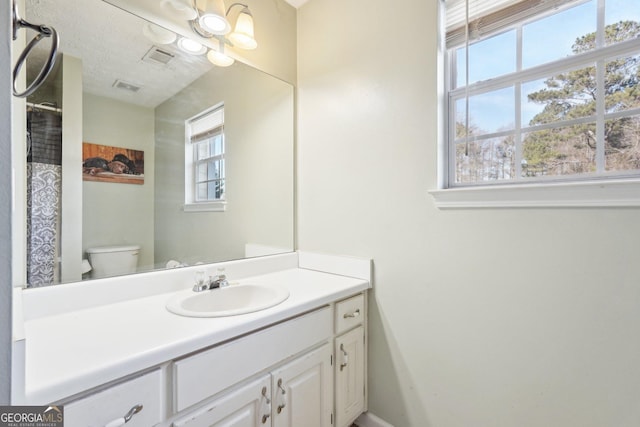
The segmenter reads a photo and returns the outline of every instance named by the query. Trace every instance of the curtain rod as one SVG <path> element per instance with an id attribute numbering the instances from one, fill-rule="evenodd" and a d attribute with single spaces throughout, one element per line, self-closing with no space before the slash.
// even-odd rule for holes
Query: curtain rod
<path id="1" fill-rule="evenodd" d="M 59 113 L 62 113 L 62 109 L 57 107 L 51 106 L 44 104 L 36 104 L 29 102 L 27 102 L 26 104 L 28 108 L 29 107 L 37 109 L 52 111 Z"/>

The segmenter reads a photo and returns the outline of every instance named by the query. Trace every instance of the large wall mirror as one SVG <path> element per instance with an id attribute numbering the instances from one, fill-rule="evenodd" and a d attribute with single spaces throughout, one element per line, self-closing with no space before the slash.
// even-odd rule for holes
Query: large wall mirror
<path id="1" fill-rule="evenodd" d="M 23 16 L 30 22 L 51 24 L 59 33 L 61 54 L 54 75 L 27 100 L 27 281 L 30 288 L 107 276 L 126 274 L 292 251 L 294 238 L 293 86 L 236 60 L 230 67 L 213 66 L 204 55 L 185 54 L 162 27 L 103 0 L 25 0 Z M 48 45 L 28 57 L 27 78 L 31 79 L 47 53 Z M 115 256 L 103 258 L 108 268 L 93 255 L 119 249 L 137 259 L 133 266 Z M 197 120 L 222 108 L 222 121 L 208 128 Z M 190 202 L 213 198 L 213 203 Z"/>

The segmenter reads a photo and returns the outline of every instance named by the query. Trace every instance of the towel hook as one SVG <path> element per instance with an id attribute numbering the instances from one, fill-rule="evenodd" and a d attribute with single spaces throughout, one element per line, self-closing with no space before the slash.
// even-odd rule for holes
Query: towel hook
<path id="1" fill-rule="evenodd" d="M 53 27 L 42 25 L 35 25 L 28 22 L 21 18 L 18 14 L 17 6 L 14 0 L 13 5 L 13 40 L 17 40 L 17 33 L 20 28 L 28 28 L 38 32 L 38 33 L 28 44 L 19 57 L 13 71 L 13 95 L 22 98 L 27 97 L 39 88 L 48 76 L 55 65 L 59 41 L 57 33 Z M 47 37 L 51 37 L 51 50 L 47 60 L 37 76 L 31 84 L 22 92 L 18 92 L 16 85 L 18 75 L 28 56 L 39 41 Z"/>

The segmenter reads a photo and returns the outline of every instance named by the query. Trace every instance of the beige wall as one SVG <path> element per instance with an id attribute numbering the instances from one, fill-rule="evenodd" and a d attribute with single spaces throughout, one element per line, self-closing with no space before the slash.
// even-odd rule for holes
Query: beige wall
<path id="1" fill-rule="evenodd" d="M 83 181 L 83 221 L 82 246 L 84 250 L 90 247 L 110 245 L 142 245 L 137 265 L 142 269 L 152 268 L 154 257 L 154 198 L 154 110 L 84 93 L 83 101 L 83 138 L 85 142 L 104 145 L 134 149 L 144 151 L 145 159 L 145 176 L 144 185 Z"/>
<path id="2" fill-rule="evenodd" d="M 310 0 L 298 13 L 298 171 L 299 249 L 373 257 L 376 277 L 371 302 L 369 353 L 370 410 L 397 427 L 542 426 L 636 426 L 639 419 L 640 361 L 640 264 L 636 261 L 640 232 L 639 209 L 569 209 L 437 210 L 427 190 L 436 188 L 437 130 L 436 64 L 437 44 L 436 1 L 404 0 L 392 3 L 379 0 Z"/>

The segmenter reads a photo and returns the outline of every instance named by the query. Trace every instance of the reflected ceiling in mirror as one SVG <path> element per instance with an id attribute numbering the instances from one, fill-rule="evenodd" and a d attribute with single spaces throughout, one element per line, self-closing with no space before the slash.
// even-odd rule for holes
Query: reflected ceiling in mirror
<path id="1" fill-rule="evenodd" d="M 30 114 L 28 121 L 31 155 L 28 162 L 28 186 L 27 278 L 30 287 L 203 263 L 226 261 L 293 250 L 293 86 L 238 61 L 228 67 L 215 67 L 202 55 L 190 55 L 180 50 L 166 31 L 150 22 L 100 0 L 26 0 L 25 17 L 28 21 L 54 26 L 59 33 L 61 57 L 54 77 L 28 99 Z M 185 123 L 215 106 L 224 106 L 224 148 L 225 190 L 224 210 L 185 209 L 185 199 L 191 179 L 187 146 L 192 142 L 186 135 Z M 83 180 L 81 160 L 83 142 L 105 147 L 142 152 L 144 179 L 142 185 Z M 56 201 L 43 210 L 56 211 L 56 218 L 43 228 L 38 184 L 42 178 L 39 161 L 34 158 L 39 146 L 37 139 L 43 133 L 60 134 L 61 159 L 59 188 L 44 190 Z M 104 247 L 138 248 L 136 268 L 124 270 L 120 261 L 114 261 L 114 272 L 102 273 L 91 264 L 102 261 L 89 259 L 95 249 Z M 57 115 L 46 106 L 54 106 L 62 112 L 56 130 L 37 128 L 50 125 L 46 115 Z M 29 75 L 42 59 L 34 53 L 27 63 Z M 82 137 L 68 138 L 78 126 Z M 73 194 L 73 188 L 81 188 L 81 194 Z"/>

